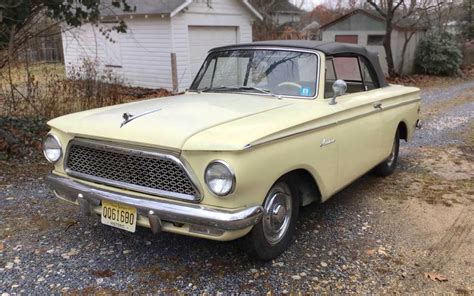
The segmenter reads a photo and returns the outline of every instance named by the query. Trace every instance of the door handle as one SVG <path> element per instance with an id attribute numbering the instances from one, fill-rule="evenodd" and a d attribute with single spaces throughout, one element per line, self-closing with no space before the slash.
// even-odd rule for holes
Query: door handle
<path id="1" fill-rule="evenodd" d="M 377 109 L 383 110 L 383 108 L 382 103 L 378 102 L 379 103 L 374 103 L 373 106 L 376 110 Z"/>

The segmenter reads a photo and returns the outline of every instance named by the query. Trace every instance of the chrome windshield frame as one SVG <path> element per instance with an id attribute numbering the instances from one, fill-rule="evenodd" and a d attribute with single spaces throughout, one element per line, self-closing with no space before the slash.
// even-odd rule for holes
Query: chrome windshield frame
<path id="1" fill-rule="evenodd" d="M 246 47 L 230 48 L 223 48 L 211 49 L 205 59 L 198 72 L 190 85 L 192 86 L 197 83 L 198 79 L 202 79 L 201 75 L 202 71 L 206 64 L 206 62 L 211 54 L 218 52 L 227 51 L 261 50 L 274 51 L 279 51 L 296 52 L 314 54 L 317 59 L 316 73 L 315 88 L 315 96 L 295 96 L 280 94 L 276 94 L 283 98 L 298 99 L 309 100 L 313 100 L 319 97 L 320 91 L 320 79 L 322 54 L 319 50 L 304 49 L 295 47 L 295 48 L 282 47 L 272 46 L 244 46 Z M 231 93 L 240 94 L 266 95 L 262 93 L 245 91 L 246 92 L 233 92 Z M 188 91 L 193 92 L 198 92 L 198 90 L 189 88 Z"/>

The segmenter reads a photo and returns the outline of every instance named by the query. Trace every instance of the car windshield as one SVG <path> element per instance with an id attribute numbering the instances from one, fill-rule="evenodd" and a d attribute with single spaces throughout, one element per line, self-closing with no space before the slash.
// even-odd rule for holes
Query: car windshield
<path id="1" fill-rule="evenodd" d="M 192 91 L 221 92 L 247 92 L 271 95 L 278 97 L 283 96 L 290 96 L 310 98 L 314 97 L 316 93 L 317 79 L 318 56 L 313 53 L 279 50 L 244 50 L 230 50 L 213 52 L 207 58 L 203 66 L 197 75 L 190 89 Z"/>

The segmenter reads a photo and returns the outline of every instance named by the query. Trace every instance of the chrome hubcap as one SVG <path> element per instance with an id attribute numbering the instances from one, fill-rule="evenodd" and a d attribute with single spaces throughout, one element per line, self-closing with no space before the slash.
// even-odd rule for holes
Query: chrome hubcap
<path id="1" fill-rule="evenodd" d="M 272 245 L 277 244 L 285 235 L 288 229 L 290 223 L 292 211 L 292 202 L 291 193 L 288 187 L 282 184 L 274 187 L 270 192 L 264 206 L 263 229 L 264 235 L 267 241 Z"/>

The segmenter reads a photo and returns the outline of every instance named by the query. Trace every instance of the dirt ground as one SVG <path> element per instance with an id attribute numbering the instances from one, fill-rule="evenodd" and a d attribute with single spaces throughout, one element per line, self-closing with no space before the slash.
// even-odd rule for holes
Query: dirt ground
<path id="1" fill-rule="evenodd" d="M 390 208 L 380 225 L 383 230 L 393 233 L 393 242 L 398 250 L 398 255 L 407 270 L 392 287 L 392 292 L 446 292 L 467 295 L 471 295 L 474 291 L 474 234 L 472 230 L 474 225 L 474 147 L 472 139 L 474 135 L 473 120 L 474 88 L 470 87 L 455 97 L 443 102 L 434 102 L 423 108 L 422 117 L 425 121 L 435 122 L 435 134 L 446 133 L 446 143 L 455 138 L 457 142 L 450 144 L 437 143 L 417 145 L 417 137 L 411 145 L 402 148 L 400 168 L 393 177 L 384 180 L 375 186 L 376 191 L 383 193 L 383 208 Z M 458 118 L 451 112 L 456 109 L 468 110 L 467 114 Z M 456 118 L 461 122 L 452 126 L 447 122 Z M 436 121 L 446 115 L 445 126 Z M 419 138 L 428 134 L 420 130 Z"/>
<path id="2" fill-rule="evenodd" d="M 157 236 L 146 230 L 131 234 L 101 225 L 96 218 L 82 218 L 74 207 L 57 202 L 45 185 L 42 178 L 50 168 L 46 163 L 29 163 L 27 159 L 13 162 L 0 161 L 0 293 L 37 293 L 106 294 L 159 292 L 164 293 L 205 293 L 292 294 L 309 293 L 332 294 L 449 294 L 474 295 L 474 140 L 474 81 L 456 80 L 438 85 L 430 85 L 423 88 L 422 118 L 425 123 L 412 142 L 402 144 L 398 168 L 391 177 L 380 178 L 367 174 L 322 205 L 312 205 L 302 210 L 295 243 L 278 259 L 268 263 L 257 262 L 248 258 L 235 243 L 220 243 L 163 233 Z"/>

